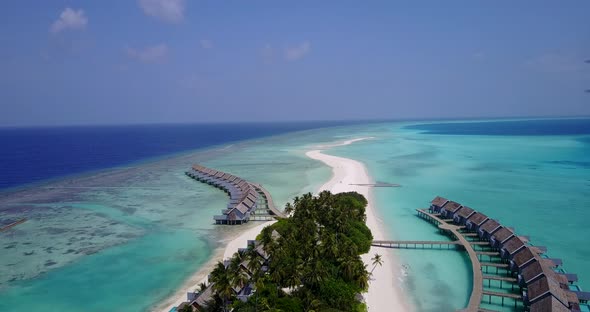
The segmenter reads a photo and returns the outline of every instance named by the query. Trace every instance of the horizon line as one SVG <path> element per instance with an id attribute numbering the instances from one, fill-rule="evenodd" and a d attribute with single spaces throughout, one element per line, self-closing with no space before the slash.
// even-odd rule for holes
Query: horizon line
<path id="1" fill-rule="evenodd" d="M 97 123 L 45 124 L 34 125 L 30 124 L 18 125 L 0 125 L 0 130 L 13 129 L 49 128 L 90 127 L 126 127 L 130 126 L 185 125 L 216 125 L 231 124 L 235 125 L 240 124 L 282 124 L 327 123 L 340 123 L 344 124 L 357 123 L 401 122 L 408 121 L 453 121 L 476 120 L 498 120 L 521 119 L 583 119 L 590 118 L 590 115 L 532 115 L 528 116 L 522 115 L 517 116 L 492 116 L 488 117 L 482 116 L 467 116 L 445 117 L 421 117 L 387 118 L 379 119 L 375 118 L 365 119 L 317 119 L 305 120 L 247 121 L 204 121 L 156 122 L 141 122 L 119 123 Z"/>

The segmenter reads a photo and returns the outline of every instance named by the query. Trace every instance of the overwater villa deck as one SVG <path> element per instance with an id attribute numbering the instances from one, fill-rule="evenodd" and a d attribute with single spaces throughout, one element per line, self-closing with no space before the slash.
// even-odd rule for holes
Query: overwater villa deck
<path id="1" fill-rule="evenodd" d="M 275 207 L 274 203 L 270 194 L 262 185 L 246 181 L 236 176 L 199 165 L 193 165 L 191 170 L 187 171 L 186 175 L 198 181 L 209 184 L 226 192 L 230 198 L 227 208 L 222 210 L 222 214 L 214 216 L 215 224 L 227 224 L 232 225 L 245 223 L 249 221 L 267 221 L 276 218 L 284 217 L 283 213 Z"/>
<path id="2" fill-rule="evenodd" d="M 560 273 L 557 269 L 562 263 L 561 259 L 551 259 L 544 255 L 546 248 L 530 245 L 528 237 L 516 235 L 513 229 L 505 226 L 483 214 L 453 201 L 437 196 L 428 209 L 417 209 L 418 216 L 436 225 L 442 233 L 450 236 L 451 241 L 373 241 L 373 246 L 389 248 L 436 249 L 455 249 L 467 251 L 473 270 L 473 287 L 467 307 L 461 311 L 477 311 L 488 312 L 496 304 L 504 306 L 505 300 L 514 304 L 515 309 L 534 312 L 580 311 L 580 303 L 586 304 L 590 296 L 590 292 L 583 292 L 573 283 L 577 281 L 577 275 L 565 273 L 562 268 Z M 576 290 L 569 290 L 574 285 Z M 590 308 L 585 304 L 585 311 Z"/>

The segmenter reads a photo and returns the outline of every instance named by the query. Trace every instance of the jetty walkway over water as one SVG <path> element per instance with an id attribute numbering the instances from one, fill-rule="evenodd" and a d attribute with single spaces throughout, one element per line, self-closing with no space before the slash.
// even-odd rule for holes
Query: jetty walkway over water
<path id="1" fill-rule="evenodd" d="M 18 220 L 10 223 L 6 225 L 4 225 L 0 224 L 0 232 L 8 231 L 10 229 L 18 225 L 27 221 L 27 219 L 25 218 Z"/>
<path id="2" fill-rule="evenodd" d="M 570 311 L 590 310 L 588 303 L 590 293 L 581 291 L 579 286 L 572 284 L 578 280 L 576 274 L 569 274 L 559 267 L 563 262 L 559 259 L 552 259 L 544 255 L 546 248 L 530 245 L 527 236 L 517 236 L 512 228 L 507 227 L 468 207 L 437 196 L 428 209 L 417 209 L 418 216 L 438 226 L 439 230 L 450 237 L 451 241 L 391 241 L 377 240 L 372 242 L 372 246 L 388 248 L 409 249 L 457 249 L 466 251 L 472 264 L 473 274 L 473 288 L 467 307 L 461 311 L 480 312 L 489 312 L 494 305 L 504 305 L 506 299 L 514 304 L 515 309 L 533 312 Z"/>
<path id="3" fill-rule="evenodd" d="M 193 165 L 191 170 L 187 171 L 186 175 L 196 180 L 216 187 L 226 192 L 230 197 L 230 201 L 225 209 L 221 210 L 222 214 L 214 216 L 214 219 L 217 224 L 241 224 L 250 221 L 266 221 L 284 217 L 284 214 L 276 208 L 269 192 L 260 184 L 252 183 L 231 174 L 212 169 L 199 165 Z"/>

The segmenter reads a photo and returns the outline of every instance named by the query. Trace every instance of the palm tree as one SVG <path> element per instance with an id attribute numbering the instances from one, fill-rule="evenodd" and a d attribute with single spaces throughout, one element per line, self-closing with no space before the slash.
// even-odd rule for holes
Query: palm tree
<path id="1" fill-rule="evenodd" d="M 199 284 L 199 291 L 202 292 L 206 290 L 207 288 L 207 284 L 204 282 L 203 282 Z"/>
<path id="2" fill-rule="evenodd" d="M 248 282 L 249 278 L 248 274 L 243 270 L 241 264 L 243 260 L 243 252 L 236 252 L 231 259 L 230 264 L 227 271 L 228 271 L 230 283 L 233 288 L 239 289 L 243 288 L 246 283 Z"/>
<path id="3" fill-rule="evenodd" d="M 325 279 L 325 278 L 329 276 L 329 273 L 324 265 L 323 261 L 319 259 L 313 259 L 308 263 L 306 264 L 307 268 L 306 272 L 303 274 L 306 284 L 312 288 L 317 288 Z"/>
<path id="4" fill-rule="evenodd" d="M 231 282 L 231 276 L 229 271 L 226 267 L 223 262 L 219 261 L 212 272 L 210 279 L 212 284 L 214 282 L 213 289 L 222 300 L 223 302 L 224 311 L 226 311 L 227 305 L 231 299 L 234 294 L 234 291 Z"/>
<path id="5" fill-rule="evenodd" d="M 339 259 L 340 265 L 340 267 L 346 280 L 350 281 L 351 279 L 352 281 L 356 272 L 355 271 L 357 267 L 353 257 L 345 257 L 347 258 L 343 258 Z"/>
<path id="6" fill-rule="evenodd" d="M 292 204 L 291 203 L 287 203 L 284 209 L 284 212 L 287 216 L 291 215 L 291 214 L 294 210 L 294 208 Z"/>
<path id="7" fill-rule="evenodd" d="M 361 262 L 360 262 L 358 267 L 357 268 L 357 276 L 355 277 L 355 281 L 360 288 L 364 290 L 368 289 L 368 284 L 369 274 L 366 269 L 366 265 L 365 265 Z"/>
<path id="8" fill-rule="evenodd" d="M 382 266 L 383 262 L 382 256 L 377 253 L 376 253 L 374 257 L 370 259 L 374 262 L 371 263 L 374 265 L 370 273 L 372 274 L 377 265 Z"/>
<path id="9" fill-rule="evenodd" d="M 260 262 L 261 258 L 256 250 L 253 246 L 249 246 L 248 249 L 245 254 L 245 258 L 247 261 L 247 268 L 250 272 L 252 276 L 253 281 L 256 282 L 260 274 L 260 272 L 262 265 Z"/>

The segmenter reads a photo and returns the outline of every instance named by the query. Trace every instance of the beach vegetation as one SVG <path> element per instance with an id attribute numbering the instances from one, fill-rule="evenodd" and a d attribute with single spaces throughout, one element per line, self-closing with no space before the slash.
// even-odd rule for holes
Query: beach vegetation
<path id="1" fill-rule="evenodd" d="M 241 253 L 236 253 L 231 260 L 218 263 L 211 275 L 211 282 L 215 293 L 209 311 L 225 311 L 229 309 L 236 311 L 366 311 L 366 306 L 359 300 L 360 294 L 368 289 L 369 271 L 359 256 L 368 252 L 373 238 L 370 229 L 365 225 L 366 217 L 365 212 L 367 201 L 363 195 L 353 192 L 335 194 L 325 191 L 315 196 L 309 193 L 296 197 L 293 202 L 287 205 L 290 215 L 263 229 L 257 240 L 267 257 L 262 257 L 259 250 L 253 245 Z M 254 285 L 252 294 L 246 299 L 238 300 L 238 291 L 247 284 Z"/>
<path id="2" fill-rule="evenodd" d="M 370 273 L 372 274 L 377 265 L 382 266 L 383 264 L 383 260 L 382 255 L 380 255 L 377 253 L 376 253 L 373 258 L 371 258 L 373 266 Z"/>

